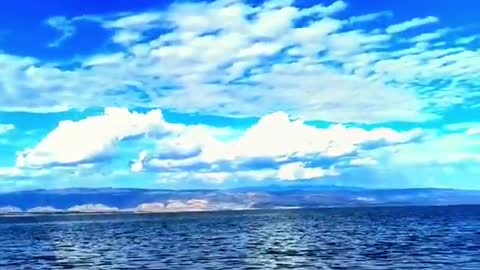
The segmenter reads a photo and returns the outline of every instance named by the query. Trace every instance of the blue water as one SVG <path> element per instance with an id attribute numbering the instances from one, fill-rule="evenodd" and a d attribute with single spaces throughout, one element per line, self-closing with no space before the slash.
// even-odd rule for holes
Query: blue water
<path id="1" fill-rule="evenodd" d="M 0 217 L 0 269 L 252 269 L 480 269 L 480 207 L 472 206 L 450 207 L 413 207 L 325 209 L 228 212 L 136 215 L 62 216 L 37 217 Z"/>

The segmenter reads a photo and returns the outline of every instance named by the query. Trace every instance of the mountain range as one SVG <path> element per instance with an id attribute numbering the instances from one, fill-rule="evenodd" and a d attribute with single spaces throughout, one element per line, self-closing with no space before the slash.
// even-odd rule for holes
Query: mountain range
<path id="1" fill-rule="evenodd" d="M 108 188 L 77 188 L 46 190 L 40 189 L 0 193 L 0 213 L 6 214 L 13 213 L 99 212 L 166 212 L 189 211 L 218 210 L 250 209 L 330 207 L 381 206 L 443 205 L 480 204 L 480 191 L 424 188 L 420 189 L 368 189 L 352 187 L 293 185 L 278 185 L 274 186 L 252 187 L 218 190 L 180 190 L 152 189 Z"/>

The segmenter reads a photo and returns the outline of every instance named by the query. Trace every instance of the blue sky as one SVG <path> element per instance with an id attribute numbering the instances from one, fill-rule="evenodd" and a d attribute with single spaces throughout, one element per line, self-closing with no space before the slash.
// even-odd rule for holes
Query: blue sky
<path id="1" fill-rule="evenodd" d="M 478 75 L 480 71 L 480 23 L 476 14 L 480 4 L 473 1 L 295 1 L 281 0 L 265 2 L 228 0 L 213 2 L 105 1 L 95 4 L 69 0 L 42 2 L 21 1 L 0 3 L 0 190 L 76 187 L 213 188 L 261 185 L 299 181 L 314 184 L 326 184 L 380 188 L 433 187 L 480 189 L 480 96 Z"/>

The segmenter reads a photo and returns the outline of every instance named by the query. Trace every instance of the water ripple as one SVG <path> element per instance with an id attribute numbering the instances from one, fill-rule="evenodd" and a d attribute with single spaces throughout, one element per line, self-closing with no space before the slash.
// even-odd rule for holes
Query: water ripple
<path id="1" fill-rule="evenodd" d="M 480 207 L 464 206 L 458 207 L 363 208 L 227 212 L 184 214 L 96 216 L 73 216 L 0 218 L 0 269 L 225 269 L 454 269 L 480 269 Z"/>

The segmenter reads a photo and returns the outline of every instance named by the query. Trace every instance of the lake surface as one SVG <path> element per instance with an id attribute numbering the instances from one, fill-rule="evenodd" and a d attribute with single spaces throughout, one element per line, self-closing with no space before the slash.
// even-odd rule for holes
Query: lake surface
<path id="1" fill-rule="evenodd" d="M 480 269 L 480 206 L 456 206 L 452 207 L 406 207 L 249 211 L 201 213 L 124 215 L 19 217 L 0 217 L 0 269 L 252 269 Z"/>

